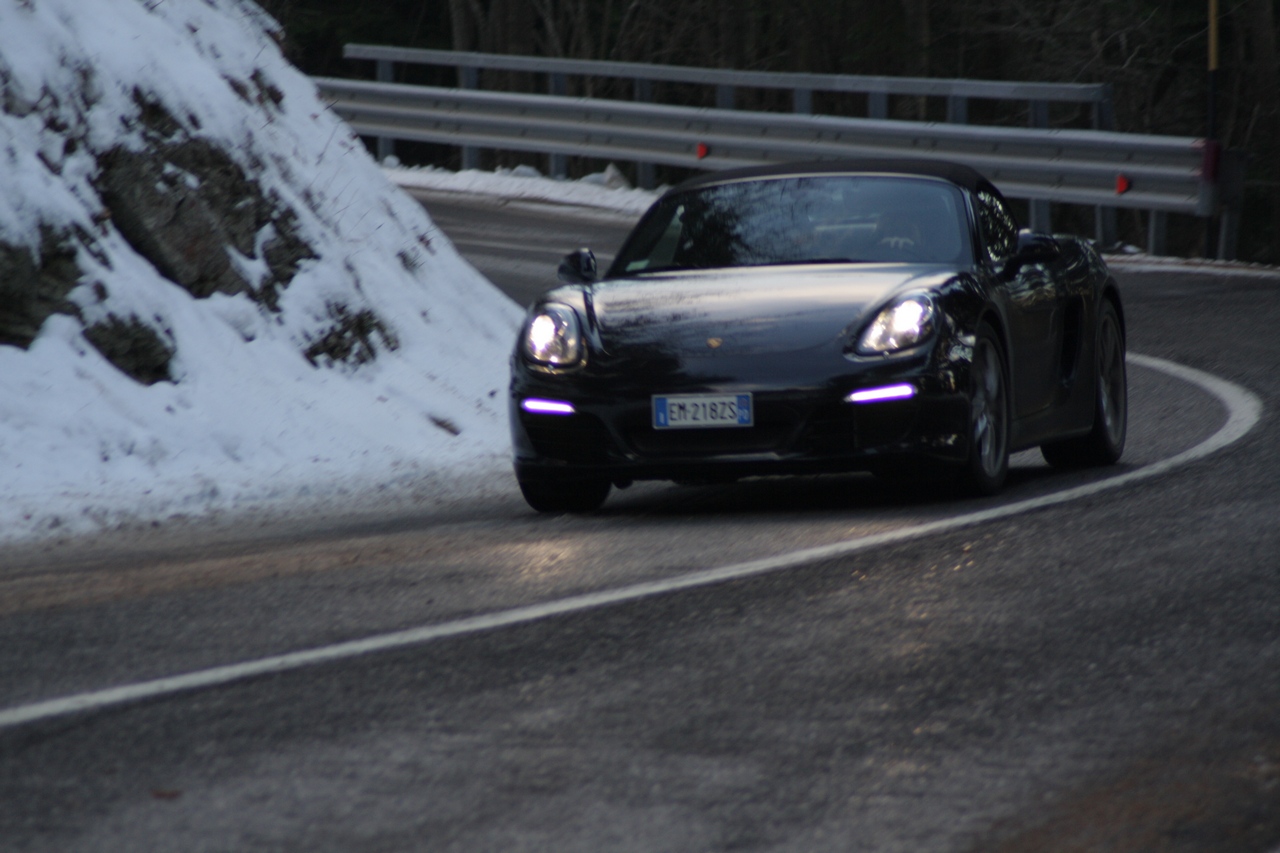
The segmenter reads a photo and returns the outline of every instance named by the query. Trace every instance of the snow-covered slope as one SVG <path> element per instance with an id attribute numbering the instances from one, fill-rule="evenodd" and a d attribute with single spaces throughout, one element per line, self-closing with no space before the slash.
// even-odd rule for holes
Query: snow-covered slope
<path id="1" fill-rule="evenodd" d="M 519 309 L 461 260 L 417 204 L 391 185 L 349 130 L 321 105 L 310 82 L 280 57 L 273 20 L 245 0 L 0 0 L 0 540 L 271 504 L 328 493 L 431 492 L 469 475 L 505 469 L 507 448 L 504 396 L 507 356 L 519 318 Z"/>

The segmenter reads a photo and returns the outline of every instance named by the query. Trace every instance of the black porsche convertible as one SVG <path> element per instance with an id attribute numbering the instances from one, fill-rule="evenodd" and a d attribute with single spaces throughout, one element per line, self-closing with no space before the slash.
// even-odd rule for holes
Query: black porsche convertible
<path id="1" fill-rule="evenodd" d="M 979 173 L 962 165 L 908 160 L 810 163 L 715 172 L 667 191 L 638 222 L 602 278 L 587 248 L 567 255 L 558 272 L 563 283 L 530 306 L 513 355 L 510 406 L 515 472 L 526 501 L 539 512 L 588 511 L 601 506 L 611 490 L 645 478 L 714 483 L 750 476 L 869 470 L 887 477 L 931 477 L 972 494 L 995 494 L 1005 482 L 1010 452 L 1037 446 L 1052 466 L 1111 465 L 1124 451 L 1127 420 L 1124 314 L 1118 288 L 1099 254 L 1085 240 L 1020 230 L 1002 194 Z"/>

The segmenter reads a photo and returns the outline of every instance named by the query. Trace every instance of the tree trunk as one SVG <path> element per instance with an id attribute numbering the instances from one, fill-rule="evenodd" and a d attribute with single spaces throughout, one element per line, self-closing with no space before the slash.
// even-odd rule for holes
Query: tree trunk
<path id="1" fill-rule="evenodd" d="M 449 0 L 452 49 L 456 51 L 473 51 L 476 46 L 476 33 L 477 25 L 472 16 L 472 10 L 469 6 L 468 0 Z"/>
<path id="2" fill-rule="evenodd" d="M 1246 0 L 1241 11 L 1245 30 L 1248 34 L 1251 57 L 1252 73 L 1261 109 L 1259 119 L 1262 126 L 1260 130 L 1270 138 L 1280 120 L 1280 55 L 1277 51 L 1276 25 L 1272 0 Z"/>
<path id="3" fill-rule="evenodd" d="M 908 66 L 908 75 L 920 77 L 929 77 L 930 61 L 931 36 L 929 16 L 929 0 L 902 0 L 906 29 L 913 43 Z M 916 100 L 916 118 L 924 121 L 927 117 L 927 102 L 925 96 L 919 96 Z"/>

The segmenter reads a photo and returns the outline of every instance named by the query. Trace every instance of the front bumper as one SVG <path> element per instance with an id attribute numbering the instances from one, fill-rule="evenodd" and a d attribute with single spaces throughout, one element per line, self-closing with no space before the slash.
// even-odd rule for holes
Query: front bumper
<path id="1" fill-rule="evenodd" d="M 745 383 L 701 387 L 692 390 L 721 393 L 751 391 L 755 399 L 755 426 L 659 431 L 652 426 L 651 395 L 641 388 L 619 393 L 517 371 L 513 379 L 509 407 L 517 477 L 527 480 L 539 478 L 604 478 L 616 482 L 650 479 L 694 481 L 735 479 L 750 476 L 825 473 L 864 470 L 907 457 L 959 463 L 967 457 L 969 408 L 967 395 L 958 391 L 953 373 L 931 374 L 917 370 L 894 376 L 841 377 L 805 387 L 753 387 Z M 918 391 L 911 399 L 856 404 L 845 401 L 850 391 L 890 381 L 909 381 Z M 562 401 L 572 405 L 573 413 L 533 413 L 523 410 L 520 403 L 529 398 Z"/>

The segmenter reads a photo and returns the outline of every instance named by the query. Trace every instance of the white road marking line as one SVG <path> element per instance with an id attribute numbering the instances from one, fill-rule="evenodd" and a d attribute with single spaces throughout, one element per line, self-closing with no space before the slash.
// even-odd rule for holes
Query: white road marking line
<path id="1" fill-rule="evenodd" d="M 0 729 L 244 680 L 249 678 L 491 630 L 733 580 L 742 579 L 997 520 L 1072 501 L 1160 475 L 1211 454 L 1241 439 L 1259 422 L 1264 407 L 1260 399 L 1247 389 L 1190 367 L 1155 358 L 1130 353 L 1128 362 L 1169 375 L 1197 386 L 1218 398 L 1228 410 L 1228 420 L 1218 431 L 1199 444 L 1172 457 L 1120 475 L 1035 498 L 887 532 L 776 556 L 533 605 L 210 669 L 17 706 L 0 711 Z"/>

